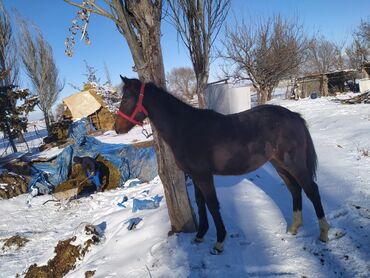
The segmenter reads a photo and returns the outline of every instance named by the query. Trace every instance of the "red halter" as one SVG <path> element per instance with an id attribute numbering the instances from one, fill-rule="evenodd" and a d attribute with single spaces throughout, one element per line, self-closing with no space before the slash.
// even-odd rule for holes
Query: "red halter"
<path id="1" fill-rule="evenodd" d="M 142 126 L 144 122 L 140 122 L 134 119 L 138 113 L 143 112 L 147 117 L 148 115 L 148 113 L 144 106 L 143 107 L 142 102 L 144 97 L 144 93 L 145 83 L 142 83 L 140 88 L 140 92 L 138 102 L 135 109 L 131 115 L 131 116 L 126 115 L 126 114 L 119 110 L 117 113 L 119 116 L 127 120 L 136 125 Z"/>

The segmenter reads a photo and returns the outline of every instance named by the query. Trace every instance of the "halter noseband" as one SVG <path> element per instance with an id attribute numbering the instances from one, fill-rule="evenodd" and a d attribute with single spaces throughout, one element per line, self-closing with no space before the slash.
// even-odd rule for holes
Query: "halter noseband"
<path id="1" fill-rule="evenodd" d="M 138 113 L 143 112 L 147 117 L 148 115 L 148 113 L 144 106 L 142 104 L 144 96 L 144 93 L 145 83 L 142 83 L 140 88 L 140 92 L 138 101 L 135 109 L 131 115 L 131 116 L 126 115 L 126 114 L 119 110 L 117 113 L 119 116 L 127 120 L 136 125 L 142 126 L 144 122 L 140 122 L 134 119 Z"/>

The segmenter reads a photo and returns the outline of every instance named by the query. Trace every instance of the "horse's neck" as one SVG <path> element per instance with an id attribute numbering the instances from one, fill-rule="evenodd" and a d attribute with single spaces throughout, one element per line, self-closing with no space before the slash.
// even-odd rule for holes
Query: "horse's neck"
<path id="1" fill-rule="evenodd" d="M 148 111 L 150 119 L 162 137 L 167 137 L 173 134 L 172 130 L 177 127 L 182 125 L 188 114 L 195 110 L 191 106 L 184 103 L 179 100 L 167 92 L 152 85 L 151 85 L 146 92 L 143 103 L 145 107 Z"/>

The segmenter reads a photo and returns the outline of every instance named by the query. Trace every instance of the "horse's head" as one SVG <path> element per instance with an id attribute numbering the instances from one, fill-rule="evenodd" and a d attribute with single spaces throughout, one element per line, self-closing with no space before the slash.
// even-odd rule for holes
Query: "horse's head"
<path id="1" fill-rule="evenodd" d="M 115 131 L 120 134 L 121 133 L 126 133 L 132 129 L 136 125 L 142 125 L 143 121 L 146 117 L 147 113 L 146 109 L 142 106 L 142 102 L 144 94 L 144 89 L 145 83 L 140 82 L 138 79 L 129 79 L 125 77 L 120 76 L 122 80 L 123 84 L 122 89 L 122 98 L 117 115 L 114 126 Z"/>

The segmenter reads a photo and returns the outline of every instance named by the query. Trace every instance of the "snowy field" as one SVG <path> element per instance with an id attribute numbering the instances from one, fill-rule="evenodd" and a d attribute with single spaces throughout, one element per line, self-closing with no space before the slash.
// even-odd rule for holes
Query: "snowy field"
<path id="1" fill-rule="evenodd" d="M 222 213 L 228 234 L 224 252 L 217 257 L 208 253 L 217 238 L 212 220 L 204 243 L 197 245 L 189 244 L 194 234 L 182 234 L 167 236 L 170 227 L 165 199 L 157 209 L 132 211 L 133 199 L 149 199 L 157 195 L 164 196 L 163 189 L 158 177 L 149 183 L 130 186 L 129 182 L 122 188 L 81 198 L 62 205 L 52 202 L 44 203 L 51 196 L 44 196 L 33 198 L 30 207 L 26 206 L 27 194 L 8 200 L 0 200 L 0 240 L 18 234 L 30 239 L 23 248 L 17 250 L 0 248 L 0 277 L 12 277 L 23 272 L 32 263 L 45 264 L 52 256 L 57 241 L 82 234 L 85 224 L 92 223 L 100 228 L 103 240 L 90 251 L 66 277 L 84 277 L 86 271 L 96 271 L 94 277 L 283 277 L 369 277 L 370 267 L 370 104 L 344 105 L 333 102 L 326 98 L 312 100 L 306 99 L 297 101 L 277 100 L 271 102 L 301 113 L 307 121 L 319 157 L 318 180 L 322 200 L 331 228 L 327 245 L 318 241 L 319 229 L 312 205 L 304 195 L 303 202 L 304 225 L 296 236 L 286 234 L 286 228 L 292 218 L 292 203 L 290 194 L 272 167 L 268 164 L 254 172 L 239 177 L 214 177 Z M 126 137 L 127 142 L 144 139 L 139 128 Z M 135 216 L 143 219 L 135 229 L 129 231 L 127 221 Z M 99 139 L 112 143 L 117 142 L 119 137 L 106 133 Z M 195 209 L 192 184 L 188 188 Z M 129 201 L 123 202 L 124 195 Z"/>

